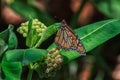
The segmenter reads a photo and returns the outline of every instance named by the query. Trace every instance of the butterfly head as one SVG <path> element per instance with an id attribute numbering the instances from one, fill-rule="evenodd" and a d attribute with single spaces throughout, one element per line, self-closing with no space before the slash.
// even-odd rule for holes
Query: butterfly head
<path id="1" fill-rule="evenodd" d="M 65 20 L 63 19 L 61 23 L 61 27 L 67 26 L 67 24 Z"/>

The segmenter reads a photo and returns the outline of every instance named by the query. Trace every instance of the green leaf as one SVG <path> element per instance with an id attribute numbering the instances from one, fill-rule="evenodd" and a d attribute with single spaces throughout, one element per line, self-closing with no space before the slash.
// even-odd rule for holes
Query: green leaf
<path id="1" fill-rule="evenodd" d="M 4 40 L 0 38 L 0 56 L 1 56 L 4 51 L 6 51 L 8 47 L 8 45 L 4 42 Z M 1 57 L 0 57 L 1 58 Z"/>
<path id="2" fill-rule="evenodd" d="M 33 6 L 28 4 L 21 1 L 15 1 L 9 5 L 11 9 L 12 9 L 17 13 L 21 15 L 23 17 L 29 19 L 31 17 L 32 18 L 36 18 L 40 20 L 42 22 L 47 26 L 51 25 L 51 23 L 52 25 L 54 21 L 53 20 L 48 14 L 42 11 L 41 11 Z"/>
<path id="3" fill-rule="evenodd" d="M 14 32 L 13 33 L 13 29 L 10 29 L 9 32 L 10 36 L 9 34 L 8 46 L 8 49 L 12 49 L 17 48 L 18 42 L 17 38 Z M 9 25 L 9 27 L 15 27 L 13 25 Z"/>
<path id="4" fill-rule="evenodd" d="M 36 43 L 35 47 L 39 47 L 41 44 L 43 42 L 48 39 L 48 38 L 54 34 L 55 34 L 55 33 L 58 29 L 60 27 L 60 23 L 56 23 L 56 24 L 51 25 L 47 27 L 47 29 L 43 32 L 41 37 L 37 44 Z"/>
<path id="5" fill-rule="evenodd" d="M 40 38 L 37 33 L 36 30 L 37 29 L 32 29 L 32 25 L 33 21 L 34 20 L 30 19 L 28 25 L 28 31 L 26 40 L 26 44 L 27 46 L 32 48 L 36 43 L 39 38 Z"/>
<path id="6" fill-rule="evenodd" d="M 14 29 L 11 27 L 7 27 L 9 28 L 1 32 L 0 33 L 0 38 L 2 39 L 7 43 L 8 43 L 9 35 L 9 30 Z"/>
<path id="7" fill-rule="evenodd" d="M 38 35 L 38 34 L 34 28 L 33 30 L 32 34 L 33 33 L 32 37 L 31 42 L 32 47 L 35 45 L 40 38 Z"/>
<path id="8" fill-rule="evenodd" d="M 46 50 L 38 49 L 31 48 L 29 49 L 19 49 L 11 50 L 7 51 L 5 55 L 7 60 L 7 61 L 14 62 L 21 62 L 23 66 L 24 65 L 27 65 L 33 62 L 45 57 L 46 56 L 48 52 Z"/>
<path id="9" fill-rule="evenodd" d="M 5 76 L 5 80 L 20 80 L 20 78 L 22 70 L 22 66 L 29 65 L 31 63 L 41 59 L 45 58 L 48 52 L 46 50 L 38 49 L 30 48 L 32 49 L 21 49 L 11 50 L 7 51 L 3 57 L 2 63 L 1 66 L 2 64 L 2 69 Z"/>
<path id="10" fill-rule="evenodd" d="M 84 26 L 81 28 L 75 30 L 76 33 L 80 38 L 87 52 L 91 50 L 99 45 L 112 38 L 118 34 L 120 33 L 120 19 L 112 19 L 108 20 L 102 21 L 96 23 L 85 26 Z M 64 62 L 63 63 L 69 62 L 70 61 L 81 56 L 78 52 L 72 50 L 68 51 L 65 51 L 63 50 L 62 49 L 61 54 L 64 58 Z M 48 49 L 48 50 L 57 46 L 55 44 L 54 45 L 53 43 Z"/>
<path id="11" fill-rule="evenodd" d="M 32 48 L 33 47 L 34 47 L 37 42 L 41 37 L 37 35 L 39 34 L 37 33 L 36 29 L 32 29 L 32 25 L 33 21 L 34 20 L 30 19 L 28 25 L 28 31 L 26 40 L 26 44 L 27 46 Z"/>
<path id="12" fill-rule="evenodd" d="M 17 40 L 16 36 L 13 31 L 13 25 L 9 25 L 8 29 L 5 30 L 0 33 L 0 55 L 9 48 L 10 49 L 16 48 L 17 46 Z"/>
<path id="13" fill-rule="evenodd" d="M 4 57 L 2 61 L 2 69 L 4 76 L 4 80 L 20 80 L 21 75 L 22 71 L 22 66 L 20 62 L 11 62 L 7 61 L 6 57 Z"/>
<path id="14" fill-rule="evenodd" d="M 96 6 L 99 10 L 100 11 L 106 15 L 107 16 L 111 18 L 116 18 L 120 17 L 119 13 L 120 15 L 120 0 L 92 0 L 95 4 Z"/>

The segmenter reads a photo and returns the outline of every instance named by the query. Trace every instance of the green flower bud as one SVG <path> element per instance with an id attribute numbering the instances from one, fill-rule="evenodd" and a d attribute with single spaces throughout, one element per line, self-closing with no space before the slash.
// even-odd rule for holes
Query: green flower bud
<path id="1" fill-rule="evenodd" d="M 64 59 L 60 58 L 57 60 L 57 64 L 61 63 L 63 60 Z"/>
<path id="2" fill-rule="evenodd" d="M 51 54 L 55 52 L 56 50 L 56 48 L 53 48 L 53 49 L 49 51 L 49 54 Z"/>
<path id="3" fill-rule="evenodd" d="M 59 51 L 57 49 L 54 53 L 55 56 L 59 55 Z"/>
<path id="4" fill-rule="evenodd" d="M 55 68 L 58 66 L 55 62 L 53 65 L 54 69 Z"/>
<path id="5" fill-rule="evenodd" d="M 19 30 L 20 34 L 23 34 L 25 32 L 23 30 Z"/>
<path id="6" fill-rule="evenodd" d="M 50 67 L 54 64 L 51 63 L 48 63 L 47 66 Z"/>
<path id="7" fill-rule="evenodd" d="M 47 61 L 50 61 L 51 60 L 50 56 L 48 56 Z"/>
<path id="8" fill-rule="evenodd" d="M 18 30 L 22 30 L 22 27 L 19 27 Z"/>
<path id="9" fill-rule="evenodd" d="M 43 32 L 45 29 L 42 29 Z"/>
<path id="10" fill-rule="evenodd" d="M 37 27 L 32 25 L 32 29 L 37 29 L 35 28 Z"/>
<path id="11" fill-rule="evenodd" d="M 50 69 L 48 67 L 45 72 L 48 73 L 49 73 Z"/>
<path id="12" fill-rule="evenodd" d="M 53 59 L 57 56 L 54 55 L 49 56 Z"/>
<path id="13" fill-rule="evenodd" d="M 62 56 L 59 54 L 59 50 L 57 48 L 54 48 L 50 50 L 47 56 L 46 59 L 44 59 L 44 61 L 39 62 L 39 67 L 38 66 L 36 70 L 40 75 L 39 75 L 42 79 L 43 77 L 51 77 L 55 75 L 57 71 L 60 69 L 61 65 L 60 65 L 63 59 L 62 59 Z M 58 57 L 57 59 L 55 57 Z M 54 58 L 53 57 L 54 57 Z M 42 62 L 42 63 L 41 62 Z"/>
<path id="14" fill-rule="evenodd" d="M 39 33 L 38 36 L 41 36 L 43 34 Z"/>
<path id="15" fill-rule="evenodd" d="M 25 23 L 22 23 L 21 26 L 27 26 L 29 24 Z"/>
<path id="16" fill-rule="evenodd" d="M 44 25 L 45 24 L 41 25 L 41 28 L 45 29 L 47 27 Z"/>
<path id="17" fill-rule="evenodd" d="M 24 30 L 26 34 L 28 32 L 28 28 L 26 28 Z"/>
<path id="18" fill-rule="evenodd" d="M 38 19 L 34 19 L 34 22 L 38 22 Z"/>
<path id="19" fill-rule="evenodd" d="M 23 37 L 27 37 L 27 33 L 23 33 Z"/>
<path id="20" fill-rule="evenodd" d="M 51 63 L 55 63 L 55 59 L 53 57 L 51 60 Z"/>
<path id="21" fill-rule="evenodd" d="M 58 66 L 59 68 L 61 61 L 62 63 L 62 57 L 59 53 L 59 50 L 55 48 L 54 47 L 51 51 L 50 49 L 48 56 L 46 60 L 47 68 L 46 67 L 46 72 L 49 73 L 56 71 L 57 68 L 58 70 Z"/>
<path id="22" fill-rule="evenodd" d="M 61 58 L 61 55 L 57 55 L 56 58 Z"/>
<path id="23" fill-rule="evenodd" d="M 40 37 L 41 37 L 42 33 L 47 27 L 41 22 L 37 19 L 33 19 L 32 23 L 32 27 L 31 28 L 36 30 L 36 33 L 34 33 L 39 35 L 37 36 Z M 24 34 L 24 37 L 28 35 L 25 34 L 23 33 L 28 33 L 28 25 L 29 21 L 28 21 L 24 23 L 21 23 L 21 25 L 17 30 L 19 33 L 23 35 Z M 41 26 L 42 26 L 42 27 L 41 28 Z M 34 34 L 33 34 L 33 35 L 34 35 Z"/>
<path id="24" fill-rule="evenodd" d="M 48 68 L 51 70 L 53 70 L 53 66 L 52 66 Z"/>
<path id="25" fill-rule="evenodd" d="M 23 26 L 25 27 L 22 27 L 23 30 L 27 29 L 27 27 Z"/>
<path id="26" fill-rule="evenodd" d="M 36 29 L 37 32 L 40 33 L 43 31 L 40 29 Z"/>
<path id="27" fill-rule="evenodd" d="M 35 26 L 36 29 L 40 29 L 39 28 L 38 24 L 37 26 Z"/>
<path id="28" fill-rule="evenodd" d="M 45 25 L 43 24 L 41 24 L 41 28 L 44 28 Z"/>

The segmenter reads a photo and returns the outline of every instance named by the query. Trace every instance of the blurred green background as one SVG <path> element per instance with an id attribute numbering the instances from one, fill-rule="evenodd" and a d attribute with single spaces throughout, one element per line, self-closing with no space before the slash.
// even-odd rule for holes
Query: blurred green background
<path id="1" fill-rule="evenodd" d="M 85 25 L 89 24 L 108 19 L 119 18 L 120 16 L 120 0 L 2 0 L 1 3 L 1 8 L 0 27 L 0 31 L 2 31 L 6 29 L 9 24 L 13 24 L 15 25 L 15 29 L 14 30 L 16 33 L 19 40 L 19 48 L 26 48 L 25 44 L 22 42 L 26 42 L 25 41 L 20 34 L 16 32 L 16 30 L 20 25 L 21 23 L 26 21 L 30 18 L 37 18 L 47 26 L 48 26 L 56 22 L 60 22 L 64 19 L 65 19 L 72 29 L 81 28 L 79 27 Z M 42 79 L 43 80 L 120 80 L 120 35 L 118 35 L 113 38 L 109 40 L 105 43 L 97 47 L 91 51 L 87 53 L 87 56 L 83 57 L 82 56 L 76 59 L 75 60 L 63 65 L 60 71 L 59 70 L 56 76 L 52 78 Z M 46 40 L 47 43 L 42 44 L 42 48 L 47 48 L 54 40 L 54 35 L 47 41 Z M 22 74 L 21 80 L 26 80 L 28 69 L 25 67 Z M 32 80 L 37 80 L 38 75 L 34 75 Z M 106 37 L 106 36 L 107 35 L 103 36 Z M 36 74 L 36 72 L 33 73 Z"/>

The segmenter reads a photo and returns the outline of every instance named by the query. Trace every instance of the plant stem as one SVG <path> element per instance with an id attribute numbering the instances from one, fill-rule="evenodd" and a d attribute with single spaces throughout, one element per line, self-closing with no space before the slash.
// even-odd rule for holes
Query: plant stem
<path id="1" fill-rule="evenodd" d="M 29 70 L 27 80 L 31 80 L 32 79 L 33 69 L 28 68 L 30 69 Z"/>
<path id="2" fill-rule="evenodd" d="M 81 14 L 83 8 L 87 1 L 88 0 L 82 0 L 82 4 L 81 5 L 77 11 L 73 16 L 70 24 L 73 28 L 75 28 L 80 14 Z"/>

